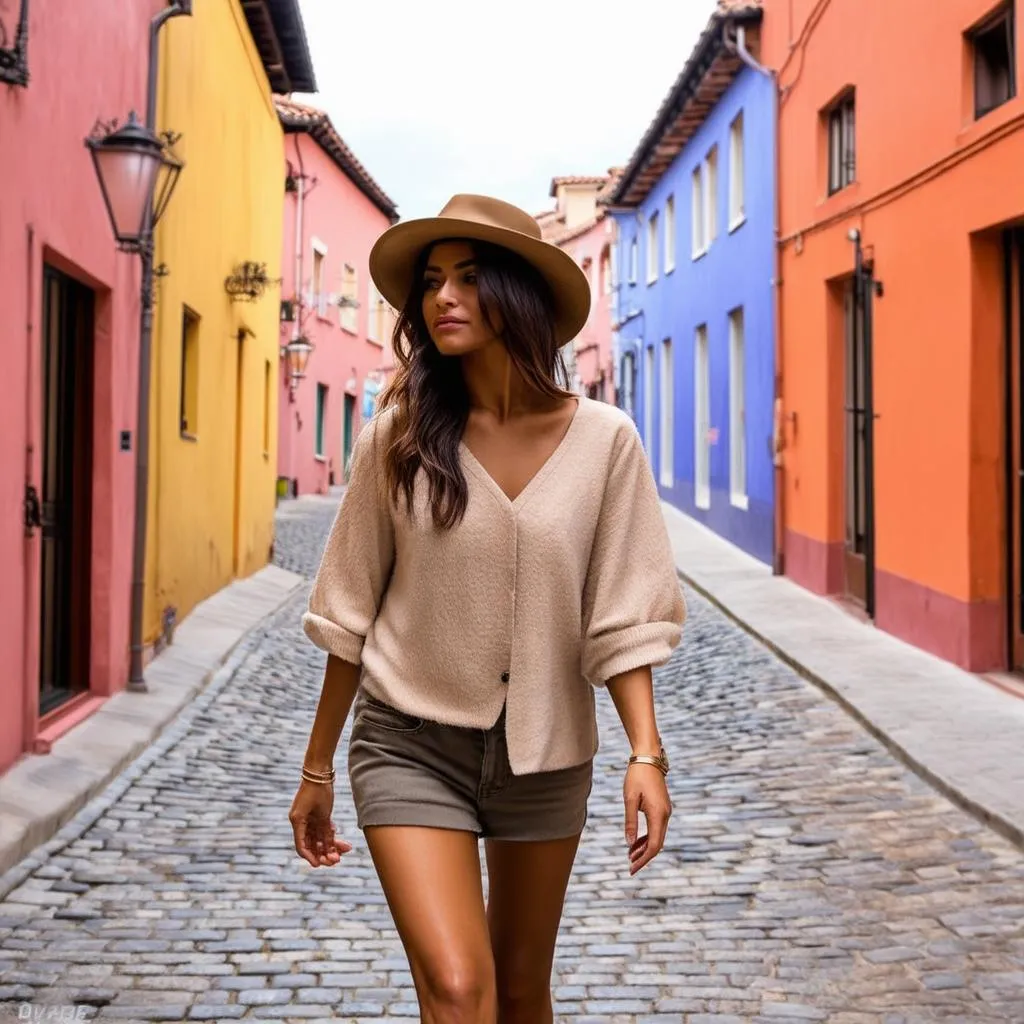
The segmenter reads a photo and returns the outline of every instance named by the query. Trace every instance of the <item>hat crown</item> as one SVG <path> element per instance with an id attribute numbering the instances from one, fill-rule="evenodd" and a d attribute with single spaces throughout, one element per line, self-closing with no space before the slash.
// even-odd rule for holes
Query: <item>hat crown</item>
<path id="1" fill-rule="evenodd" d="M 488 196 L 468 194 L 459 194 L 452 197 L 440 212 L 439 217 L 474 222 L 501 229 L 512 230 L 538 239 L 542 237 L 539 225 L 535 219 L 516 206 Z"/>

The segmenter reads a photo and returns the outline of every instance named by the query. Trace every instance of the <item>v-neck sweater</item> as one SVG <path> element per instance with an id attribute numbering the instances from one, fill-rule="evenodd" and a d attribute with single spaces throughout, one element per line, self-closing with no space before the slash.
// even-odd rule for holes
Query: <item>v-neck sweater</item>
<path id="1" fill-rule="evenodd" d="M 505 707 L 509 761 L 514 775 L 570 768 L 593 757 L 599 748 L 594 689 L 622 672 L 665 663 L 680 641 L 686 609 L 653 475 L 635 424 L 622 410 L 582 396 L 559 445 L 514 500 L 509 498 L 462 441 L 458 452 L 469 490 L 465 517 L 449 531 L 432 525 L 425 474 L 417 476 L 411 515 L 402 496 L 396 504 L 387 493 L 382 460 L 394 415 L 386 409 L 362 428 L 354 445 L 349 482 L 329 534 L 303 619 L 304 632 L 319 647 L 361 668 L 360 685 L 371 695 L 413 716 L 458 727 L 489 729 Z"/>

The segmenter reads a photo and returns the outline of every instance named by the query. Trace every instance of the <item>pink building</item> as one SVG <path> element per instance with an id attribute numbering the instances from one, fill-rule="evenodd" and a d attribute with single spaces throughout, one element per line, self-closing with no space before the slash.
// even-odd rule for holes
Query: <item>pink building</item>
<path id="1" fill-rule="evenodd" d="M 556 208 L 536 216 L 544 238 L 568 252 L 589 277 L 593 301 L 589 319 L 566 355 L 576 389 L 590 397 L 612 403 L 616 402 L 612 334 L 611 310 L 613 262 L 612 257 L 616 234 L 616 223 L 597 202 L 617 181 L 619 169 L 612 169 L 608 175 L 559 177 L 552 180 L 550 194 L 556 201 Z"/>
<path id="2" fill-rule="evenodd" d="M 98 5 L 41 0 L 25 20 L 27 80 L 0 61 L 0 136 L 5 154 L 0 185 L 0 346 L 7 385 L 0 407 L 0 631 L 3 670 L 0 681 L 0 772 L 26 752 L 47 752 L 50 743 L 122 687 L 127 676 L 134 485 L 140 282 L 139 259 L 118 253 L 92 161 L 84 142 L 98 120 L 125 119 L 132 108 L 144 116 L 150 20 L 164 0 L 108 0 Z M 0 3 L 0 43 L 13 49 L 26 2 Z"/>
<path id="3" fill-rule="evenodd" d="M 302 380 L 291 381 L 286 359 L 282 364 L 279 427 L 279 491 L 289 495 L 326 492 L 331 485 L 344 483 L 353 441 L 363 423 L 372 416 L 376 396 L 392 368 L 390 339 L 395 317 L 369 279 L 368 252 L 379 234 L 398 219 L 396 208 L 343 141 L 324 112 L 278 96 L 277 109 L 286 133 L 287 189 L 284 216 L 285 255 L 283 265 L 282 346 L 302 336 L 314 345 Z"/>

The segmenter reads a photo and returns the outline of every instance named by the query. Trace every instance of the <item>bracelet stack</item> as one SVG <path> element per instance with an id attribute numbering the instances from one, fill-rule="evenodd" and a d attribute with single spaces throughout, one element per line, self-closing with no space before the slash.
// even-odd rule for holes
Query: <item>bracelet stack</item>
<path id="1" fill-rule="evenodd" d="M 302 779 L 308 782 L 321 785 L 333 785 L 335 778 L 335 771 L 333 767 L 325 771 L 327 772 L 310 769 L 303 764 L 301 771 L 301 775 Z"/>

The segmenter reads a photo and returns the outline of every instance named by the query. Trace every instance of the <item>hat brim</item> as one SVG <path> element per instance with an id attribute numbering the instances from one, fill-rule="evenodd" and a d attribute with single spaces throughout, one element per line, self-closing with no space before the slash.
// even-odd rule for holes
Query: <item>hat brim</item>
<path id="1" fill-rule="evenodd" d="M 577 336 L 589 317 L 591 306 L 591 290 L 586 275 L 571 257 L 557 246 L 521 232 L 457 218 L 433 217 L 398 223 L 383 233 L 374 244 L 369 257 L 370 274 L 380 294 L 394 309 L 403 310 L 413 287 L 416 262 L 424 248 L 442 240 L 456 238 L 489 242 L 511 250 L 531 264 L 548 282 L 555 300 L 555 333 L 558 344 L 563 345 Z"/>

